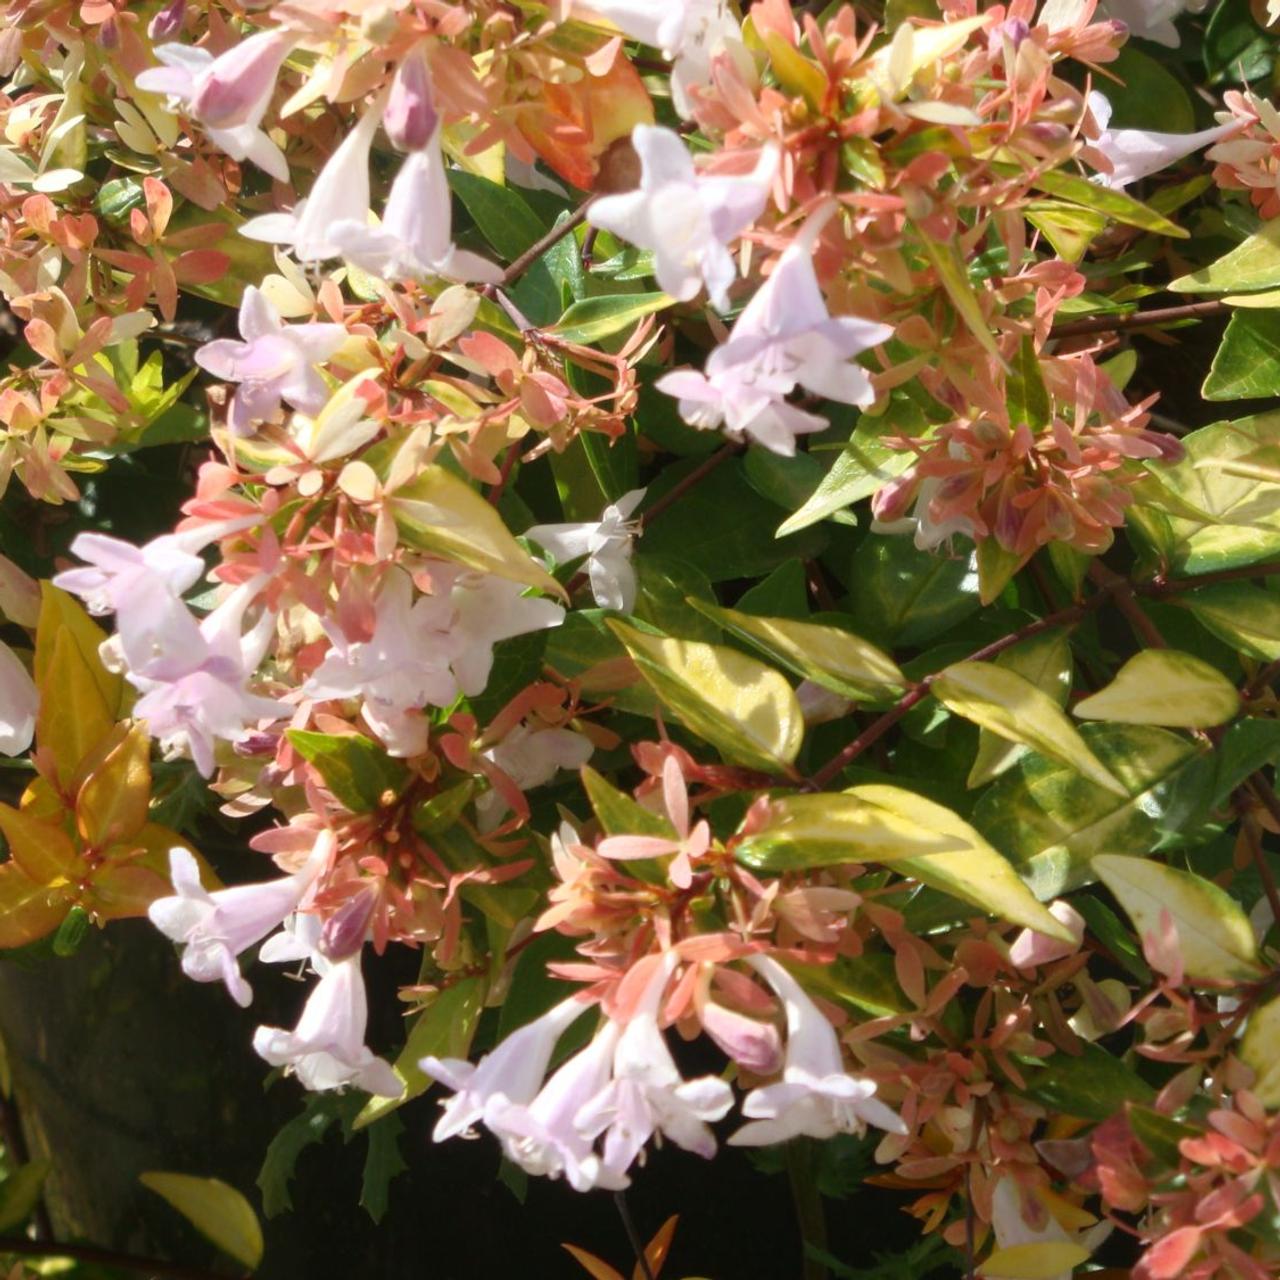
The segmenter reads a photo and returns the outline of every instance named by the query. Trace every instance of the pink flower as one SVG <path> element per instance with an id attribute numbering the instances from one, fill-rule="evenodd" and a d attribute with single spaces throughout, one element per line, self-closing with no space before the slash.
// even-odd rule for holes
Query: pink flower
<path id="1" fill-rule="evenodd" d="M 740 315 L 727 341 L 712 352 L 703 373 L 679 369 L 657 380 L 658 388 L 679 398 L 680 415 L 695 428 L 721 427 L 733 438 L 749 436 L 778 454 L 794 455 L 796 435 L 825 429 L 827 420 L 789 405 L 785 399 L 799 384 L 820 397 L 863 406 L 875 399 L 870 379 L 851 357 L 891 338 L 893 327 L 849 316 L 830 317 L 811 262 L 816 238 L 834 206 L 816 214 L 782 256 L 772 274 Z"/>
<path id="2" fill-rule="evenodd" d="M 676 299 L 688 302 L 705 285 L 713 304 L 722 311 L 729 307 L 728 290 L 737 276 L 735 262 L 726 247 L 764 212 L 780 159 L 776 145 L 762 148 L 753 172 L 739 176 L 699 175 L 681 138 L 670 129 L 639 124 L 632 133 L 632 142 L 643 166 L 638 189 L 598 200 L 589 207 L 588 222 L 655 254 L 655 274 L 659 286 Z"/>
<path id="3" fill-rule="evenodd" d="M 430 73 L 422 44 L 418 45 L 406 56 L 397 69 L 383 116 L 383 125 L 388 137 L 399 150 L 409 152 L 425 149 L 436 134 L 438 117 L 434 104 Z"/>
<path id="4" fill-rule="evenodd" d="M 803 1134 L 823 1140 L 839 1133 L 863 1133 L 868 1123 L 893 1133 L 904 1134 L 908 1131 L 899 1117 L 875 1097 L 875 1082 L 844 1072 L 839 1042 L 831 1024 L 781 964 L 767 956 L 752 956 L 747 961 L 767 980 L 784 1004 L 787 1026 L 787 1040 L 782 1082 L 753 1090 L 743 1102 L 742 1113 L 753 1120 L 729 1138 L 730 1145 L 773 1145 Z"/>
<path id="5" fill-rule="evenodd" d="M 286 1068 L 308 1090 L 325 1091 L 353 1085 L 372 1094 L 395 1098 L 404 1092 L 404 1083 L 389 1064 L 365 1046 L 368 1010 L 359 952 L 334 963 L 314 949 L 308 959 L 321 980 L 312 990 L 295 1029 L 291 1032 L 276 1027 L 260 1026 L 254 1034 L 254 1050 L 271 1065 Z M 271 958 L 264 947 L 263 958 Z M 286 958 L 277 952 L 275 959 Z"/>
<path id="6" fill-rule="evenodd" d="M 423 1071 L 454 1090 L 454 1096 L 443 1103 L 444 1111 L 433 1132 L 436 1142 L 469 1132 L 490 1113 L 500 1115 L 509 1104 L 528 1105 L 541 1088 L 555 1045 L 563 1033 L 589 1006 L 574 995 L 511 1034 L 477 1064 L 455 1059 L 423 1058 L 419 1065 Z"/>
<path id="7" fill-rule="evenodd" d="M 246 39 L 216 58 L 203 49 L 177 44 L 162 44 L 154 51 L 164 66 L 144 71 L 137 76 L 136 85 L 145 91 L 165 94 L 186 106 L 187 111 L 205 130 L 212 143 L 236 160 L 249 159 L 279 181 L 287 182 L 290 174 L 284 154 L 259 126 L 273 93 L 280 66 L 297 39 L 289 33 L 269 30 Z"/>
<path id="8" fill-rule="evenodd" d="M 285 325 L 264 292 L 250 285 L 244 291 L 239 312 L 239 327 L 243 342 L 223 338 L 206 344 L 195 352 L 195 362 L 216 377 L 240 384 L 229 406 L 228 425 L 236 436 L 250 435 L 253 422 L 270 420 L 277 414 L 282 400 L 311 416 L 317 414 L 329 400 L 329 388 L 314 367 L 330 358 L 347 338 L 346 328 L 337 324 Z"/>
<path id="9" fill-rule="evenodd" d="M 616 503 L 608 505 L 598 522 L 550 524 L 533 526 L 524 535 L 550 552 L 560 564 L 586 556 L 585 566 L 595 602 L 602 607 L 628 612 L 633 608 L 637 589 L 635 573 L 630 562 L 633 542 L 638 533 L 638 525 L 628 519 L 645 496 L 644 488 L 625 493 Z"/>
<path id="10" fill-rule="evenodd" d="M 25 753 L 33 740 L 39 701 L 38 691 L 27 669 L 7 645 L 0 641 L 0 754 L 15 756 Z"/>
<path id="11" fill-rule="evenodd" d="M 149 919 L 163 934 L 183 946 L 182 967 L 187 976 L 198 982 L 223 981 L 234 1000 L 243 1008 L 251 1004 L 252 992 L 236 964 L 238 955 L 268 935 L 299 907 L 325 864 L 330 847 L 321 840 L 300 872 L 268 882 L 241 885 L 211 892 L 202 887 L 196 858 L 186 849 L 178 846 L 170 850 L 170 875 L 176 895 L 155 900 L 148 909 Z"/>
<path id="12" fill-rule="evenodd" d="M 450 196 L 438 128 L 424 147 L 411 152 L 403 161 L 391 189 L 380 226 L 370 227 L 365 217 L 335 220 L 330 229 L 332 242 L 344 258 L 366 271 L 388 281 L 405 281 L 437 276 L 460 282 L 499 283 L 503 270 L 480 256 L 457 248 L 452 241 Z"/>
<path id="13" fill-rule="evenodd" d="M 1136 129 L 1108 129 L 1113 107 L 1103 94 L 1093 91 L 1088 96 L 1089 108 L 1102 133 L 1089 146 L 1110 163 L 1110 171 L 1098 173 L 1096 181 L 1109 188 L 1120 189 L 1173 164 L 1196 151 L 1215 143 L 1241 128 L 1240 122 L 1232 121 L 1209 129 L 1187 134 L 1176 134 Z"/>

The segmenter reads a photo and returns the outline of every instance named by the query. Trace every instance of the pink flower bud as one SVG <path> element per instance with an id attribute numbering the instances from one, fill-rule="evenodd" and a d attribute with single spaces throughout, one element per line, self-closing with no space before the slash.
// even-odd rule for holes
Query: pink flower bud
<path id="1" fill-rule="evenodd" d="M 412 51 L 397 70 L 383 116 L 384 129 L 395 147 L 403 151 L 419 151 L 426 147 L 437 127 L 438 116 L 434 106 L 431 78 L 421 47 Z"/>
<path id="2" fill-rule="evenodd" d="M 162 42 L 175 39 L 180 32 L 185 18 L 186 0 L 170 0 L 170 2 L 155 15 L 148 26 L 148 35 L 155 42 Z"/>
<path id="3" fill-rule="evenodd" d="M 323 925 L 317 950 L 328 959 L 336 962 L 358 952 L 363 946 L 377 896 L 374 889 L 368 888 L 358 892 L 348 899 Z"/>
<path id="4" fill-rule="evenodd" d="M 198 77 L 190 103 L 191 114 L 209 128 L 231 128 L 247 123 L 256 123 L 274 86 L 279 69 L 294 40 L 290 34 L 270 30 L 251 37 L 221 55 Z"/>

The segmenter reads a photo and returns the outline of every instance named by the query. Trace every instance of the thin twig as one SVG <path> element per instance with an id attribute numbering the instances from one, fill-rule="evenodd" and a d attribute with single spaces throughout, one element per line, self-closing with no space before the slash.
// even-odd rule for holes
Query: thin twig
<path id="1" fill-rule="evenodd" d="M 1167 648 L 1167 642 L 1152 621 L 1136 602 L 1133 588 L 1127 580 L 1109 570 L 1098 560 L 1094 560 L 1088 570 L 1088 575 L 1095 584 L 1112 591 L 1116 606 L 1133 628 L 1136 634 L 1150 647 L 1158 649 Z"/>
<path id="2" fill-rule="evenodd" d="M 571 233 L 583 222 L 591 205 L 596 197 L 592 196 L 585 201 L 575 211 L 558 223 L 515 259 L 505 270 L 500 283 L 500 287 L 506 287 L 517 279 L 539 258 L 547 251 Z"/>
<path id="3" fill-rule="evenodd" d="M 623 1192 L 619 1190 L 614 1193 L 614 1200 L 623 1223 L 624 1228 L 638 1265 L 646 1280 L 655 1280 L 647 1255 L 631 1215 Z"/>
<path id="4" fill-rule="evenodd" d="M 1205 318 L 1225 313 L 1229 308 L 1225 302 L 1215 299 L 1170 307 L 1130 312 L 1119 315 L 1093 317 L 1053 326 L 1049 337 L 1057 339 L 1133 330 L 1190 319 Z"/>
<path id="5" fill-rule="evenodd" d="M 1255 843 L 1255 861 L 1275 921 L 1280 925 L 1280 894 L 1259 838 Z M 1280 823 L 1280 799 L 1272 787 L 1259 773 L 1255 773 L 1250 780 L 1248 787 L 1268 811 L 1275 822 Z"/>
<path id="6" fill-rule="evenodd" d="M 212 1271 L 157 1259 L 146 1258 L 90 1245 L 58 1243 L 51 1241 L 35 1241 L 20 1237 L 0 1237 L 0 1256 L 7 1254 L 48 1258 L 69 1257 L 80 1261 L 118 1268 L 171 1280 L 227 1280 L 226 1276 Z"/>

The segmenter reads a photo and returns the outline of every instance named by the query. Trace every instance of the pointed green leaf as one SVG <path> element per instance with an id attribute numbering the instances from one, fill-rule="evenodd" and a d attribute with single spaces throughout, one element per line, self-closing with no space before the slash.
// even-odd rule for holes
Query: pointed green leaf
<path id="1" fill-rule="evenodd" d="M 1237 310 L 1231 317 L 1202 389 L 1203 398 L 1210 401 L 1263 398 L 1280 394 L 1280 310 Z"/>
<path id="2" fill-rule="evenodd" d="M 589 345 L 629 328 L 648 315 L 672 305 L 674 300 L 662 291 L 634 294 L 615 294 L 583 299 L 571 304 L 550 332 L 566 342 Z"/>
<path id="3" fill-rule="evenodd" d="M 262 1232 L 256 1215 L 246 1198 L 237 1190 L 218 1179 L 167 1172 L 146 1172 L 138 1176 L 140 1182 L 163 1198 L 209 1240 L 225 1253 L 251 1270 L 256 1269 L 261 1260 L 264 1247 Z"/>
<path id="4" fill-rule="evenodd" d="M 1272 1109 L 1280 1107 L 1280 998 L 1274 998 L 1252 1011 L 1249 1017 L 1240 1046 L 1240 1056 L 1257 1076 L 1252 1091 L 1265 1108 Z"/>
<path id="5" fill-rule="evenodd" d="M 991 358 L 1002 366 L 1004 361 L 971 284 L 966 265 L 955 243 L 940 244 L 927 236 L 922 236 L 920 244 L 963 323 Z"/>
<path id="6" fill-rule="evenodd" d="M 1031 179 L 1032 186 L 1048 195 L 1103 214 L 1115 221 L 1176 238 L 1187 238 L 1189 233 L 1161 214 L 1120 191 L 1100 186 L 1085 177 L 1059 170 L 1037 172 Z M 1022 171 L 1018 166 L 997 162 L 990 167 L 1000 176 L 1018 176 Z"/>
<path id="7" fill-rule="evenodd" d="M 1174 292 L 1193 293 L 1209 293 L 1250 292 L 1280 286 L 1280 224 L 1269 220 L 1254 234 L 1210 265 L 1176 279 L 1167 287 Z"/>
<path id="8" fill-rule="evenodd" d="M 1137 654 L 1122 666 L 1110 684 L 1075 705 L 1073 714 L 1085 719 L 1186 728 L 1205 728 L 1220 725 L 1234 718 L 1240 710 L 1240 694 L 1221 672 L 1195 656 L 1169 649 L 1148 649 Z"/>

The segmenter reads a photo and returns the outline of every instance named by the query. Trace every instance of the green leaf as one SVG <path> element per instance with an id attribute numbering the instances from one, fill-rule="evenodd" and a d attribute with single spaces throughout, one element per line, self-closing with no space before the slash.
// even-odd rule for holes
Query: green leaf
<path id="1" fill-rule="evenodd" d="M 895 694 L 905 686 L 905 677 L 889 655 L 850 631 L 811 622 L 757 616 L 692 598 L 689 604 L 794 673 L 846 697 L 859 700 Z"/>
<path id="2" fill-rule="evenodd" d="M 1171 291 L 1187 293 L 1248 293 L 1280 286 L 1280 224 L 1273 220 L 1264 223 L 1260 229 L 1222 257 L 1207 266 L 1176 279 L 1167 286 Z"/>
<path id="3" fill-rule="evenodd" d="M 1080 718 L 1135 724 L 1188 728 L 1208 728 L 1228 722 L 1240 712 L 1240 696 L 1234 686 L 1217 669 L 1193 655 L 1169 649 L 1143 649 L 1121 667 L 1110 684 L 1076 704 L 1072 712 Z"/>
<path id="4" fill-rule="evenodd" d="M 1018 1244 L 996 1249 L 978 1268 L 978 1274 L 991 1280 L 1053 1280 L 1063 1274 L 1072 1274 L 1079 1265 L 1088 1260 L 1091 1251 L 1077 1243 L 1067 1240 L 1055 1240 Z"/>
<path id="5" fill-rule="evenodd" d="M 1274 37 L 1261 29 L 1253 18 L 1249 0 L 1219 0 L 1211 12 L 1204 38 L 1204 62 L 1211 82 L 1235 82 L 1245 84 L 1267 78 L 1271 71 L 1274 59 Z"/>
<path id="6" fill-rule="evenodd" d="M 676 640 L 648 634 L 611 619 L 607 625 L 618 636 L 661 701 L 692 731 L 716 747 L 728 761 L 771 772 L 788 771 L 799 750 L 804 732 L 802 711 L 788 682 L 778 672 L 735 650 L 700 642 Z"/>
<path id="7" fill-rule="evenodd" d="M 920 245 L 964 325 L 997 365 L 1003 365 L 1004 361 L 972 286 L 965 262 L 956 243 L 941 244 L 926 236 L 921 236 Z"/>
<path id="8" fill-rule="evenodd" d="M 1265 1108 L 1272 1109 L 1280 1106 L 1280 998 L 1274 998 L 1252 1011 L 1248 1020 L 1240 1046 L 1240 1057 L 1257 1075 L 1252 1091 Z"/>
<path id="9" fill-rule="evenodd" d="M 881 442 L 876 433 L 859 427 L 825 476 L 800 507 L 777 528 L 777 536 L 782 537 L 800 531 L 820 521 L 838 516 L 854 503 L 870 496 L 890 480 L 906 471 L 916 459 L 910 450 L 896 449 Z"/>
<path id="10" fill-rule="evenodd" d="M 1121 83 L 1108 82 L 1107 91 L 1113 110 L 1109 128 L 1138 129 L 1170 133 L 1190 133 L 1196 129 L 1195 111 L 1189 94 L 1177 77 L 1160 62 L 1130 45 L 1120 48 L 1117 58 L 1108 63 L 1108 71 L 1116 76 Z"/>
<path id="11" fill-rule="evenodd" d="M 1181 595 L 1175 602 L 1191 611 L 1203 626 L 1242 653 L 1267 661 L 1280 658 L 1280 598 L 1273 592 L 1246 582 L 1222 582 L 1208 585 Z"/>
<path id="12" fill-rule="evenodd" d="M 506 706 L 508 702 L 541 677 L 549 635 L 548 630 L 538 630 L 500 641 L 494 646 L 492 667 L 488 682 L 481 693 L 467 697 L 467 704 L 481 726 L 485 725 Z"/>
<path id="13" fill-rule="evenodd" d="M 837 956 L 830 965 L 810 965 L 788 962 L 787 968 L 803 985 L 805 990 L 822 996 L 834 1002 L 849 1004 L 875 1017 L 908 1012 L 911 1007 L 897 980 L 892 956 L 879 952 L 866 952 L 856 957 Z"/>
<path id="14" fill-rule="evenodd" d="M 1115 221 L 1176 238 L 1187 238 L 1189 233 L 1158 212 L 1119 191 L 1099 186 L 1087 178 L 1059 170 L 1036 172 L 1031 178 L 1031 185 L 1046 194 L 1103 214 Z M 1021 175 L 1023 171 L 1019 166 L 1000 163 L 991 166 L 996 175 L 1012 177 Z"/>
<path id="15" fill-rule="evenodd" d="M 49 1161 L 40 1159 L 28 1162 L 13 1169 L 0 1185 L 0 1232 L 11 1232 L 21 1227 L 31 1215 L 39 1202 L 43 1186 L 51 1167 Z"/>
<path id="16" fill-rule="evenodd" d="M 466 1059 L 481 1009 L 485 991 L 484 978 L 466 977 L 439 991 L 413 1022 L 404 1047 L 393 1064 L 393 1069 L 406 1088 L 399 1098 L 371 1097 L 352 1123 L 353 1130 L 362 1130 L 425 1092 L 433 1082 L 419 1067 L 419 1060 L 426 1056 Z"/>
<path id="17" fill-rule="evenodd" d="M 1262 398 L 1280 394 L 1280 311 L 1244 309 L 1233 312 L 1202 389 L 1203 398 L 1212 401 Z"/>
<path id="18" fill-rule="evenodd" d="M 260 1224 L 250 1204 L 240 1192 L 218 1179 L 167 1172 L 146 1172 L 139 1175 L 140 1182 L 163 1198 L 202 1234 L 225 1253 L 251 1270 L 255 1270 L 261 1261 L 264 1245 Z"/>
<path id="19" fill-rule="evenodd" d="M 425 467 L 414 480 L 398 489 L 386 502 L 406 542 L 414 547 L 562 598 L 564 592 L 557 582 L 523 550 L 503 523 L 495 508 L 461 479 L 436 464 Z"/>
<path id="20" fill-rule="evenodd" d="M 893 863 L 907 856 L 969 849 L 969 843 L 962 837 L 941 833 L 907 815 L 848 793 L 787 796 L 771 801 L 762 826 L 756 816 L 751 833 L 736 842 L 735 858 L 753 870 L 780 873 L 859 862 Z"/>
<path id="21" fill-rule="evenodd" d="M 368 1128 L 368 1147 L 362 1175 L 360 1202 L 375 1223 L 380 1223 L 388 1208 L 390 1184 L 399 1173 L 408 1169 L 399 1149 L 399 1137 L 405 1130 L 399 1115 L 391 1114 Z"/>
<path id="22" fill-rule="evenodd" d="M 1127 794 L 1122 784 L 1097 760 L 1067 716 L 1053 699 L 1015 671 L 992 663 L 966 661 L 949 666 L 932 684 L 929 691 L 950 710 L 1015 743 L 1019 743 L 1071 767 L 1099 785 L 1121 795 Z"/>
<path id="23" fill-rule="evenodd" d="M 578 344 L 589 345 L 629 328 L 649 314 L 673 305 L 674 300 L 662 291 L 636 294 L 615 294 L 583 299 L 571 304 L 551 331 L 562 340 Z"/>
<path id="24" fill-rule="evenodd" d="M 581 771 L 581 779 L 598 821 L 607 835 L 638 835 L 674 839 L 678 834 L 666 818 L 647 809 L 623 792 L 614 787 L 592 768 L 584 766 Z"/>
<path id="25" fill-rule="evenodd" d="M 1152 1108 L 1131 1102 L 1127 1107 L 1127 1114 L 1130 1127 L 1136 1137 L 1156 1157 L 1167 1164 L 1177 1166 L 1180 1162 L 1180 1143 L 1185 1138 L 1202 1136 L 1203 1131 L 1191 1125 L 1183 1124 Z"/>
<path id="26" fill-rule="evenodd" d="M 705 574 L 695 567 L 677 559 L 640 553 L 632 557 L 638 586 L 634 615 L 666 634 L 714 643 L 722 639 L 721 630 L 695 607 L 702 601 L 715 600 L 714 591 Z"/>
<path id="27" fill-rule="evenodd" d="M 1022 339 L 1006 380 L 1006 399 L 1011 427 L 1024 424 L 1037 431 L 1049 423 L 1051 416 L 1051 402 L 1041 371 L 1039 359 L 1033 339 L 1027 334 Z"/>
<path id="28" fill-rule="evenodd" d="M 403 762 L 392 758 L 373 741 L 359 734 L 330 735 L 312 731 L 291 729 L 285 732 L 288 740 L 301 756 L 315 767 L 334 796 L 352 813 L 368 813 L 384 806 L 384 795 L 398 796 L 408 781 L 409 773 Z"/>
<path id="29" fill-rule="evenodd" d="M 909 537 L 871 535 L 861 544 L 854 558 L 848 582 L 852 611 L 861 632 L 886 646 L 918 646 L 951 629 L 980 608 L 975 557 L 953 558 L 917 549 Z"/>
<path id="30" fill-rule="evenodd" d="M 268 1145 L 256 1182 L 262 1195 L 263 1213 L 268 1219 L 293 1207 L 289 1186 L 292 1180 L 298 1158 L 307 1147 L 322 1141 L 329 1128 L 339 1117 L 339 1108 L 344 1099 L 337 1093 L 310 1095 L 302 1112 L 284 1125 L 274 1136 Z"/>
<path id="31" fill-rule="evenodd" d="M 1164 913 L 1172 917 L 1187 977 L 1194 980 L 1227 981 L 1256 979 L 1263 970 L 1257 955 L 1257 943 L 1248 919 L 1232 898 L 1215 884 L 1196 875 L 1148 859 L 1102 854 L 1091 859 L 1094 871 L 1119 902 L 1140 935 L 1161 934 Z"/>
<path id="32" fill-rule="evenodd" d="M 1110 1118 L 1131 1102 L 1146 1103 L 1154 1100 L 1155 1090 L 1126 1064 L 1097 1044 L 1084 1043 L 1080 1056 L 1057 1053 L 1045 1062 L 1044 1067 L 1028 1069 L 1026 1095 L 1054 1111 L 1088 1120 L 1102 1121 Z"/>
<path id="33" fill-rule="evenodd" d="M 1145 856 L 1153 849 L 1164 826 L 1186 804 L 1182 789 L 1185 772 L 1201 755 L 1190 742 L 1169 731 L 1150 727 L 1100 724 L 1082 726 L 1082 737 L 1104 766 L 1127 787 L 1127 800 L 1084 778 L 1074 769 L 1037 754 L 1028 754 L 986 790 L 974 809 L 974 822 L 993 844 L 1008 855 L 1041 900 L 1049 900 L 1094 878 L 1088 859 L 1100 849 Z"/>
<path id="34" fill-rule="evenodd" d="M 1006 650 L 995 658 L 995 664 L 1023 676 L 1060 707 L 1065 705 L 1071 686 L 1072 664 L 1070 647 L 1064 630 L 1052 630 L 1031 638 Z M 966 783 L 969 790 L 983 785 L 1001 774 L 1027 749 L 984 728 L 979 734 L 978 752 Z"/>
<path id="35" fill-rule="evenodd" d="M 1129 525 L 1151 544 L 1175 575 L 1193 575 L 1252 564 L 1280 554 L 1280 484 L 1262 482 L 1254 475 L 1233 473 L 1232 466 L 1247 463 L 1280 447 L 1280 414 L 1266 414 L 1204 427 L 1182 438 L 1186 456 L 1175 465 L 1146 464 L 1168 492 L 1190 510 L 1156 510 L 1149 506 L 1131 507 Z"/>
<path id="36" fill-rule="evenodd" d="M 875 784 L 851 788 L 848 793 L 945 837 L 954 837 L 963 848 L 911 857 L 897 861 L 893 870 L 910 876 L 984 912 L 1062 940 L 1073 940 L 1073 936 L 1037 901 L 1008 860 L 977 831 L 951 810 L 914 793 L 894 787 Z"/>

